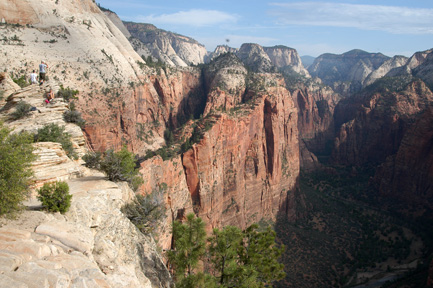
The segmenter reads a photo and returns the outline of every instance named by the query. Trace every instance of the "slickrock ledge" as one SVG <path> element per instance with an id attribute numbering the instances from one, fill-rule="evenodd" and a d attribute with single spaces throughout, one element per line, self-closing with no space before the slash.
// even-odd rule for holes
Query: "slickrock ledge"
<path id="1" fill-rule="evenodd" d="M 28 206 L 15 220 L 0 218 L 0 287 L 45 288 L 54 287 L 67 288 L 102 287 L 143 287 L 150 288 L 170 287 L 172 280 L 157 249 L 156 244 L 151 235 L 143 235 L 124 215 L 119 209 L 135 195 L 126 183 L 115 183 L 108 181 L 100 172 L 92 171 L 81 165 L 83 160 L 72 160 L 67 156 L 60 143 L 46 142 L 34 143 L 34 152 L 38 157 L 32 164 L 34 190 L 48 182 L 67 181 L 73 196 L 70 210 L 65 215 L 42 212 L 34 191 L 30 200 L 23 203 Z M 24 131 L 34 133 L 46 124 L 54 123 L 65 127 L 65 131 L 70 134 L 75 152 L 81 157 L 87 150 L 84 135 L 78 126 L 64 121 L 63 114 L 68 108 L 68 103 L 61 99 L 56 99 L 47 105 L 44 101 L 44 92 L 48 88 L 58 91 L 58 84 L 52 80 L 41 86 L 33 85 L 13 91 L 8 95 L 6 104 L 0 109 L 0 118 L 15 134 Z M 19 101 L 25 101 L 36 109 L 22 119 L 14 120 L 10 117 Z M 4 75 L 3 83 L 9 79 L 9 75 Z"/>
<path id="2" fill-rule="evenodd" d="M 120 208 L 127 200 L 133 198 L 133 193 L 127 185 L 114 183 L 106 180 L 102 175 L 96 175 L 67 181 L 73 196 L 70 210 L 64 215 L 47 213 L 39 211 L 25 211 L 15 220 L 2 220 L 4 226 L 0 228 L 0 287 L 24 287 L 29 288 L 68 287 L 72 288 L 89 287 L 170 287 L 171 279 L 156 249 L 156 244 L 151 237 L 141 234 L 131 222 L 121 213 Z"/>

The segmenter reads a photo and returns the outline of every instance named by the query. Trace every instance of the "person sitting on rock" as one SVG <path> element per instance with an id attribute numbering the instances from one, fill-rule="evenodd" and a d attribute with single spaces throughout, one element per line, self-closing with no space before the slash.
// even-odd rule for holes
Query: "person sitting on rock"
<path id="1" fill-rule="evenodd" d="M 46 97 L 47 99 L 45 101 L 47 104 L 52 102 L 52 101 L 54 98 L 54 93 L 52 89 L 50 88 L 51 89 L 47 89 L 46 93 Z"/>
<path id="2" fill-rule="evenodd" d="M 33 71 L 30 75 L 30 83 L 33 84 L 37 84 L 37 73 L 36 75 L 35 70 L 33 70 Z"/>
<path id="3" fill-rule="evenodd" d="M 44 84 L 43 83 L 46 79 L 46 72 L 48 68 L 48 65 L 43 61 L 41 61 L 41 64 L 39 66 L 39 73 L 40 85 Z"/>

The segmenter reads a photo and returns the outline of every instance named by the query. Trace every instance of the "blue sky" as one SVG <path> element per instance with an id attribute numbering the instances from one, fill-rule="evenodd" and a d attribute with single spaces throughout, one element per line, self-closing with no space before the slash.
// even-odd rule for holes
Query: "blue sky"
<path id="1" fill-rule="evenodd" d="M 122 20 L 153 24 L 159 28 L 191 37 L 204 45 L 208 51 L 213 51 L 217 45 L 227 44 L 238 49 L 242 43 L 255 43 L 265 46 L 285 45 L 296 49 L 301 56 L 305 55 L 318 56 L 324 53 L 343 53 L 353 49 L 360 49 L 370 52 L 380 52 L 388 56 L 401 55 L 410 56 L 416 52 L 433 48 L 433 0 L 368 0 L 364 1 L 354 0 L 305 1 L 295 0 L 278 1 L 236 0 L 198 0 L 180 1 L 168 0 L 152 1 L 130 0 L 95 0 L 103 7 L 115 11 Z"/>

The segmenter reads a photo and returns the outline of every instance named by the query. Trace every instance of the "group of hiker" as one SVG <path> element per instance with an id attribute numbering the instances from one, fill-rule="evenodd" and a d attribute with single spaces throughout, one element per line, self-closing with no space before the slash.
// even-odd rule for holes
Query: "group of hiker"
<path id="1" fill-rule="evenodd" d="M 39 85 L 42 85 L 46 79 L 46 72 L 47 74 L 48 65 L 43 61 L 42 60 L 40 65 L 39 63 Z M 51 88 L 47 88 L 46 92 L 46 96 L 45 103 L 51 103 L 51 100 L 54 99 L 54 93 L 52 89 Z M 34 69 L 33 71 L 30 75 L 30 83 L 33 84 L 38 84 L 38 76 L 35 71 Z"/>
<path id="2" fill-rule="evenodd" d="M 39 63 L 39 85 L 42 85 L 46 79 L 46 74 L 48 67 L 48 65 L 43 61 L 42 60 L 40 65 Z M 37 84 L 38 82 L 38 76 L 35 71 L 34 69 L 33 71 L 30 75 L 30 83 L 33 84 Z"/>

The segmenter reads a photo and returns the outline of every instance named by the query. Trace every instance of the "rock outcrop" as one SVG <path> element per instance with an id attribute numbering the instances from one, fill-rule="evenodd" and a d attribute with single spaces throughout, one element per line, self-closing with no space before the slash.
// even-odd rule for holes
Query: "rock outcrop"
<path id="1" fill-rule="evenodd" d="M 244 64 L 254 71 L 259 72 L 269 72 L 282 71 L 295 72 L 307 78 L 311 78 L 308 72 L 304 67 L 300 58 L 296 50 L 282 45 L 270 47 L 263 47 L 257 44 L 251 43 L 247 43 L 242 45 L 239 49 L 234 48 L 224 45 L 217 46 L 215 50 L 209 55 L 209 59 L 212 60 L 222 54 L 231 53 L 239 57 Z"/>
<path id="2" fill-rule="evenodd" d="M 183 154 L 182 159 L 188 186 L 194 207 L 203 218 L 213 227 L 229 225 L 235 225 L 243 228 L 263 218 L 273 219 L 279 211 L 285 211 L 292 220 L 296 218 L 296 208 L 291 205 L 297 186 L 297 178 L 299 174 L 299 148 L 297 128 L 297 115 L 295 107 L 289 96 L 288 91 L 281 87 L 269 87 L 268 93 L 253 101 L 255 107 L 242 107 L 239 111 L 234 111 L 234 115 L 218 114 L 208 116 L 210 121 L 214 121 L 213 126 L 204 134 L 204 138 L 189 151 Z"/>
<path id="3" fill-rule="evenodd" d="M 203 114 L 205 116 L 211 112 L 211 110 L 230 110 L 242 102 L 246 92 L 247 85 L 246 80 L 248 71 L 238 57 L 231 53 L 229 54 L 224 54 L 213 61 L 204 69 L 204 78 L 205 86 L 207 89 L 207 96 L 206 105 Z"/>
<path id="4" fill-rule="evenodd" d="M 388 74 L 390 71 L 398 68 L 403 66 L 407 63 L 408 59 L 407 57 L 401 56 L 395 56 L 390 59 L 387 60 L 375 70 L 372 71 L 364 81 L 363 84 L 364 87 L 369 85 L 375 82 L 376 80 L 381 78 Z"/>
<path id="5" fill-rule="evenodd" d="M 105 180 L 100 176 L 92 176 L 68 181 L 72 198 L 71 209 L 64 215 L 47 213 L 38 211 L 24 211 L 16 220 L 4 222 L 0 232 L 0 286 L 5 287 L 26 287 L 31 288 L 54 287 L 170 287 L 171 279 L 156 249 L 156 245 L 151 238 L 140 233 L 137 229 L 118 209 L 134 195 L 127 185 L 116 184 Z"/>
<path id="6" fill-rule="evenodd" d="M 262 46 L 252 43 L 246 43 L 242 44 L 239 50 L 236 54 L 246 66 L 250 68 L 252 71 L 260 73 L 277 72 L 276 68 Z"/>
<path id="7" fill-rule="evenodd" d="M 432 79 L 433 75 L 432 71 L 433 61 L 433 49 L 424 51 L 418 52 L 408 59 L 404 66 L 393 69 L 387 73 L 386 77 L 394 77 L 398 76 L 411 75 L 418 78 L 422 79 L 432 90 L 433 88 L 433 81 Z"/>
<path id="8" fill-rule="evenodd" d="M 142 234 L 123 214 L 120 209 L 125 203 L 132 200 L 135 195 L 125 183 L 115 183 L 108 181 L 98 172 L 93 172 L 80 165 L 80 160 L 73 161 L 67 156 L 60 143 L 46 142 L 33 143 L 37 159 L 31 164 L 34 171 L 32 193 L 29 200 L 24 203 L 29 208 L 13 220 L 2 219 L 2 227 L 0 231 L 0 286 L 5 287 L 120 287 L 171 287 L 171 278 L 151 236 Z M 61 99 L 55 99 L 48 103 L 44 102 L 45 88 L 56 86 L 52 80 L 41 86 L 34 85 L 18 90 L 9 96 L 6 104 L 0 111 L 0 115 L 6 126 L 13 129 L 12 133 L 26 132 L 34 133 L 39 128 L 50 123 L 66 126 L 66 130 L 70 133 L 77 155 L 81 156 L 86 150 L 84 136 L 79 127 L 71 123 L 65 124 L 62 113 L 68 109 L 68 103 Z M 45 213 L 40 211 L 40 204 L 36 199 L 35 190 L 46 182 L 67 181 L 72 195 L 71 207 L 65 215 Z M 29 115 L 17 120 L 13 120 L 10 116 L 19 101 L 28 102 L 34 109 Z"/>
<path id="9" fill-rule="evenodd" d="M 7 73 L 1 71 L 0 76 L 0 103 L 0 107 L 2 107 L 6 104 L 6 100 L 8 96 L 20 89 L 20 87 L 14 82 L 13 81 Z"/>
<path id="10" fill-rule="evenodd" d="M 122 22 L 128 32 L 125 36 L 129 34 L 139 41 L 131 41 L 135 50 L 142 56 L 146 57 L 151 56 L 156 61 L 159 59 L 171 66 L 177 66 L 184 67 L 192 65 L 196 65 L 204 63 L 205 58 L 208 53 L 205 47 L 192 38 L 159 29 L 151 24 L 127 22 Z"/>
<path id="11" fill-rule="evenodd" d="M 158 245 L 164 249 L 170 249 L 172 244 L 172 224 L 174 220 L 182 220 L 188 213 L 193 212 L 192 205 L 191 195 L 189 192 L 181 157 L 179 156 L 169 161 L 163 161 L 162 158 L 158 156 L 147 160 L 142 163 L 140 171 L 143 176 L 144 184 L 141 188 L 142 193 L 147 194 L 157 191 L 163 191 L 166 205 L 166 218 L 161 224 L 158 230 Z"/>
<path id="12" fill-rule="evenodd" d="M 77 156 L 83 156 L 87 150 L 85 138 L 81 130 L 77 125 L 70 123 L 64 121 L 63 113 L 68 110 L 68 103 L 61 99 L 56 98 L 49 103 L 45 103 L 45 90 L 52 86 L 56 90 L 55 82 L 49 81 L 42 86 L 34 85 L 19 89 L 8 97 L 6 105 L 0 109 L 0 117 L 12 131 L 12 133 L 19 133 L 25 131 L 33 134 L 37 133 L 39 129 L 48 124 L 55 124 L 61 127 L 64 127 L 66 132 L 71 136 L 71 141 L 75 152 Z M 81 176 L 85 173 L 85 169 L 80 165 L 80 161 L 73 161 L 67 156 L 60 143 L 46 142 L 38 142 L 33 144 L 34 148 L 34 153 L 38 156 L 33 165 L 34 174 L 33 181 L 33 190 L 40 187 L 45 183 L 59 180 L 63 181 Z M 11 115 L 16 109 L 17 104 L 21 101 L 29 103 L 33 110 L 26 117 L 12 121 Z"/>
<path id="13" fill-rule="evenodd" d="M 295 72 L 308 78 L 310 77 L 309 73 L 304 67 L 301 59 L 299 55 L 295 49 L 279 45 L 281 46 L 268 47 L 264 47 L 264 51 L 266 52 L 274 66 L 275 66 L 282 70 L 286 69 L 289 67 Z"/>

